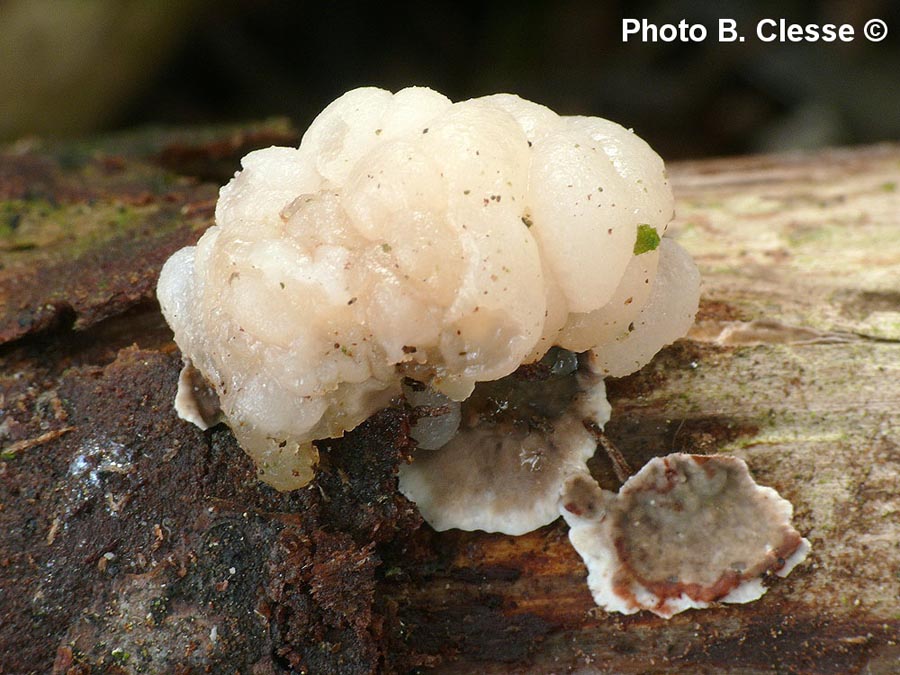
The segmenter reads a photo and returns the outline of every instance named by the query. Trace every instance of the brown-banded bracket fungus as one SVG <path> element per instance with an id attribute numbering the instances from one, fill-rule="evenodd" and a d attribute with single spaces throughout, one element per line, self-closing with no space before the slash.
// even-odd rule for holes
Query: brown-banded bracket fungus
<path id="1" fill-rule="evenodd" d="M 181 416 L 203 428 L 224 420 L 258 467 L 260 478 L 281 491 L 303 487 L 313 479 L 319 454 L 313 441 L 342 435 L 397 398 L 405 396 L 416 420 L 411 435 L 420 444 L 413 463 L 401 469 L 400 487 L 434 527 L 524 533 L 557 519 L 565 486 L 587 475 L 585 462 L 596 450 L 596 434 L 610 417 L 602 378 L 633 373 L 690 328 L 699 300 L 699 274 L 689 255 L 664 234 L 675 205 L 661 158 L 634 133 L 602 118 L 564 116 L 513 95 L 501 94 L 454 103 L 431 89 L 414 87 L 392 93 L 376 88 L 354 89 L 333 102 L 314 120 L 298 148 L 273 147 L 248 154 L 235 178 L 221 190 L 213 225 L 194 246 L 180 250 L 164 265 L 157 288 L 160 305 L 186 361 L 175 406 Z"/>
<path id="2" fill-rule="evenodd" d="M 755 600 L 766 591 L 762 578 L 769 573 L 784 577 L 809 553 L 810 545 L 791 525 L 793 507 L 772 488 L 757 486 L 742 459 L 720 455 L 706 456 L 676 454 L 653 459 L 623 485 L 618 494 L 603 491 L 587 473 L 572 477 L 564 488 L 560 511 L 570 527 L 570 540 L 589 568 L 588 584 L 596 603 L 607 610 L 631 613 L 645 609 L 667 618 L 686 609 L 708 607 L 713 601 L 739 603 Z"/>

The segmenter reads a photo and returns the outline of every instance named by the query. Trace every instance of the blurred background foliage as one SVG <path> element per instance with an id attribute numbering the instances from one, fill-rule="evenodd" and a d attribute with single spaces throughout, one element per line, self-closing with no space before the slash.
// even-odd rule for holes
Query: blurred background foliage
<path id="1" fill-rule="evenodd" d="M 0 0 L 0 141 L 29 135 L 70 136 L 152 124 L 209 124 L 287 115 L 302 129 L 323 106 L 350 87 L 372 84 L 395 90 L 409 84 L 427 84 L 456 99 L 501 91 L 515 92 L 565 113 L 602 115 L 634 128 L 669 159 L 874 142 L 900 139 L 900 3 L 895 0 L 847 0 L 738 2 L 561 0 L 557 1 L 321 2 L 263 0 Z M 764 44 L 751 37 L 758 18 L 782 18 L 801 23 L 851 23 L 858 36 L 851 44 Z M 684 19 L 710 26 L 710 36 L 701 44 L 621 42 L 622 17 L 646 18 L 658 24 Z M 748 38 L 743 44 L 717 44 L 714 26 L 721 17 L 734 18 Z M 886 41 L 871 44 L 860 35 L 863 23 L 873 16 L 887 21 L 890 32 Z"/>

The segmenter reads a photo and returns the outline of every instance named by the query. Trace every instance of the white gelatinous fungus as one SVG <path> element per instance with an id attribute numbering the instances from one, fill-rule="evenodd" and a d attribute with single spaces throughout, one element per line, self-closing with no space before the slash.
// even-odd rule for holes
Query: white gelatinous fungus
<path id="1" fill-rule="evenodd" d="M 755 484 L 744 461 L 734 457 L 675 454 L 653 459 L 623 485 L 618 494 L 602 491 L 587 473 L 570 477 L 560 501 L 560 511 L 570 527 L 569 539 L 588 567 L 588 584 L 596 603 L 608 610 L 630 614 L 645 609 L 665 618 L 690 608 L 704 608 L 715 602 L 747 602 L 757 599 L 767 590 L 762 581 L 769 573 L 785 576 L 809 554 L 809 543 L 791 526 L 792 506 L 773 489 Z"/>
<path id="2" fill-rule="evenodd" d="M 413 408 L 413 420 L 410 431 L 410 437 L 416 441 L 417 447 L 423 450 L 435 450 L 446 444 L 457 432 L 461 419 L 461 411 L 459 403 L 421 383 L 411 380 L 403 382 L 403 393 L 408 405 Z"/>
<path id="3" fill-rule="evenodd" d="M 220 191 L 215 224 L 196 244 L 175 253 L 162 269 L 157 296 L 182 352 L 215 392 L 224 418 L 267 482 L 282 491 L 302 487 L 312 479 L 318 454 L 312 440 L 342 435 L 399 395 L 404 379 L 416 380 L 455 402 L 467 398 L 477 382 L 496 380 L 541 357 L 554 345 L 578 351 L 592 348 L 610 372 L 638 369 L 665 343 L 677 336 L 696 303 L 697 277 L 685 271 L 690 259 L 672 242 L 659 240 L 673 214 L 673 198 L 660 156 L 631 131 L 599 118 L 561 116 L 542 106 L 505 93 L 456 103 L 429 89 L 413 87 L 393 93 L 374 88 L 354 89 L 333 102 L 314 120 L 298 148 L 275 147 L 250 153 L 242 161 L 243 170 Z M 200 420 L 187 400 L 195 389 L 185 378 L 179 409 L 192 421 Z M 626 365 L 615 371 L 603 356 L 609 349 Z M 670 301 L 682 297 L 667 329 Z"/>
<path id="4" fill-rule="evenodd" d="M 158 285 L 159 303 L 185 359 L 175 406 L 180 416 L 204 429 L 223 419 L 256 463 L 262 480 L 283 491 L 303 487 L 313 478 L 319 453 L 312 441 L 342 435 L 403 393 L 410 408 L 418 450 L 413 464 L 401 468 L 400 487 L 435 529 L 462 528 L 521 534 L 565 516 L 572 542 L 588 566 L 590 587 L 598 604 L 627 614 L 644 608 L 663 616 L 718 601 L 743 603 L 764 593 L 763 574 L 784 574 L 808 552 L 808 543 L 790 526 L 791 506 L 770 489 L 755 486 L 743 462 L 732 458 L 677 455 L 651 461 L 616 494 L 601 491 L 585 467 L 610 412 L 602 377 L 627 375 L 645 365 L 659 349 L 687 332 L 699 303 L 699 275 L 689 255 L 664 235 L 675 206 L 662 159 L 630 130 L 599 118 L 565 116 L 507 93 L 454 103 L 431 89 L 411 87 L 393 94 L 377 88 L 354 89 L 333 102 L 314 120 L 298 148 L 267 148 L 243 157 L 242 170 L 220 191 L 215 223 L 194 246 L 177 251 L 164 265 Z"/>
<path id="5" fill-rule="evenodd" d="M 700 278 L 697 268 L 689 254 L 672 240 L 663 237 L 659 246 L 656 273 L 645 301 L 631 314 L 624 310 L 618 324 L 627 326 L 624 332 L 614 334 L 591 349 L 591 364 L 594 369 L 606 376 L 621 377 L 636 371 L 648 363 L 662 347 L 685 335 L 692 325 L 698 307 Z M 643 256 L 636 256 L 633 260 L 637 265 Z"/>

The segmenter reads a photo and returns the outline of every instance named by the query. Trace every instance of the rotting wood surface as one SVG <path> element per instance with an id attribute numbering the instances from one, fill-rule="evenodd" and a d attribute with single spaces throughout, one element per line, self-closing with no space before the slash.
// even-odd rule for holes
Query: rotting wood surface
<path id="1" fill-rule="evenodd" d="M 523 537 L 430 531 L 393 487 L 396 465 L 409 452 L 404 411 L 388 411 L 324 450 L 321 474 L 309 489 L 282 496 L 256 482 L 249 462 L 223 427 L 203 433 L 176 419 L 171 408 L 180 356 L 151 296 L 159 266 L 171 250 L 194 240 L 211 221 L 216 182 L 227 178 L 242 153 L 257 145 L 295 142 L 291 129 L 279 124 L 185 134 L 162 131 L 79 145 L 18 144 L 0 156 L 0 454 L 0 673 L 176 672 L 399 672 L 431 667 L 435 672 L 900 673 L 900 243 L 900 146 L 892 145 L 802 155 L 693 162 L 671 166 L 679 213 L 669 232 L 693 253 L 703 273 L 701 310 L 693 331 L 637 374 L 608 383 L 614 413 L 606 432 L 633 467 L 672 451 L 731 453 L 746 459 L 757 481 L 775 488 L 795 505 L 795 523 L 814 545 L 807 561 L 755 603 L 686 612 L 666 621 L 645 613 L 626 617 L 596 610 L 584 582 L 585 570 L 559 521 Z M 591 467 L 605 488 L 618 487 L 610 462 L 599 453 Z"/>

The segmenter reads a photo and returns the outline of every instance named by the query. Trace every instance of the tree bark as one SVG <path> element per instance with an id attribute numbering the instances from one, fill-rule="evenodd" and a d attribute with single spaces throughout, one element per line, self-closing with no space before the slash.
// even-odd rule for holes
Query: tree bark
<path id="1" fill-rule="evenodd" d="M 703 276 L 701 309 L 690 335 L 663 351 L 639 373 L 607 383 L 614 412 L 605 432 L 633 468 L 673 451 L 734 454 L 746 460 L 758 483 L 774 487 L 795 506 L 795 525 L 813 544 L 809 559 L 755 603 L 684 612 L 667 621 L 644 612 L 625 617 L 596 609 L 585 584 L 585 570 L 560 520 L 525 536 L 431 531 L 396 491 L 395 469 L 410 453 L 406 412 L 389 409 L 340 441 L 322 444 L 323 465 L 312 487 L 284 496 L 256 482 L 252 466 L 223 426 L 204 433 L 176 419 L 171 407 L 180 357 L 152 297 L 157 273 L 168 254 L 195 239 L 211 223 L 216 185 L 229 177 L 241 154 L 259 145 L 296 143 L 296 135 L 282 122 L 254 127 L 181 134 L 160 131 L 82 144 L 21 144 L 0 155 L 0 620 L 0 672 L 404 672 L 421 667 L 444 673 L 559 672 L 761 672 L 835 673 L 900 671 L 900 255 L 900 145 L 888 145 L 805 154 L 686 162 L 670 167 L 678 214 L 667 232 L 693 253 Z M 600 451 L 590 464 L 604 488 L 618 488 L 612 463 Z"/>

